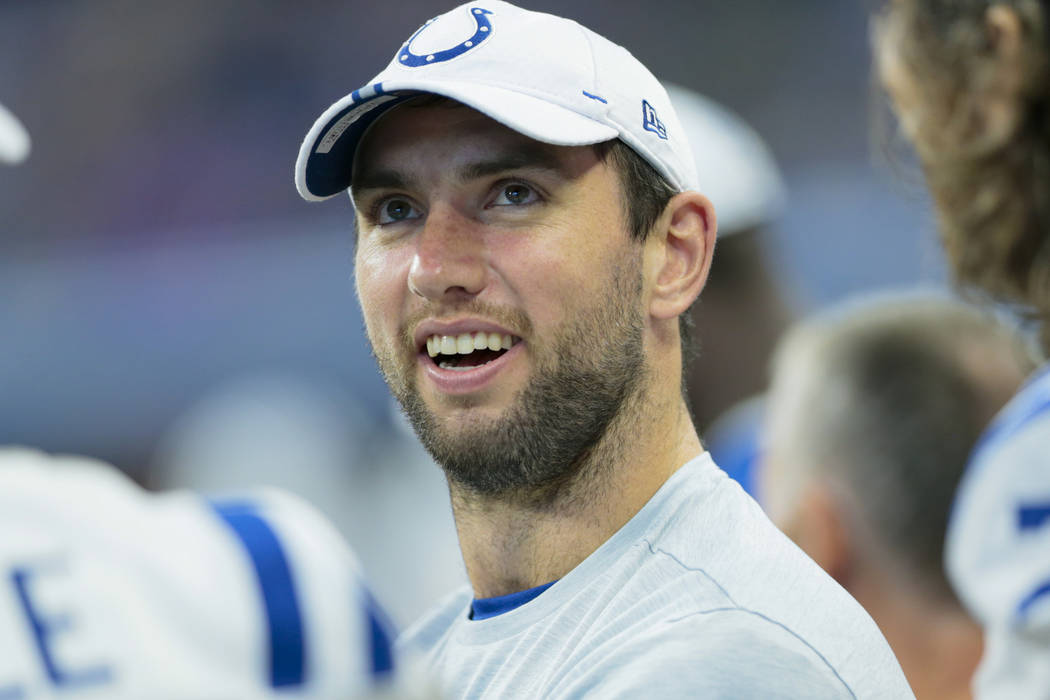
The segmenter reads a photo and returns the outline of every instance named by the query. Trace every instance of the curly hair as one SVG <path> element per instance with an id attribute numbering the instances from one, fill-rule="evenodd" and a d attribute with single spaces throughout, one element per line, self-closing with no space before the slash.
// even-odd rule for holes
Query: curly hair
<path id="1" fill-rule="evenodd" d="M 936 208 L 941 236 L 956 282 L 965 290 L 1014 307 L 1041 325 L 1043 346 L 1050 350 L 1050 49 L 1046 20 L 1050 5 L 1036 0 L 893 0 L 876 20 L 876 39 L 882 49 L 895 52 L 894 58 L 913 84 L 910 101 L 901 117 L 916 147 Z M 996 121 L 987 103 L 989 95 L 1003 96 L 1002 73 L 996 70 L 996 36 L 986 19 L 993 4 L 1008 8 L 1018 17 L 1021 33 L 1011 98 L 1016 118 Z"/>

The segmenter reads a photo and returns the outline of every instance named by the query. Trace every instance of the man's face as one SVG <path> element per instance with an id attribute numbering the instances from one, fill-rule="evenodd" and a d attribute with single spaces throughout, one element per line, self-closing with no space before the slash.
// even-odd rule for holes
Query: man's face
<path id="1" fill-rule="evenodd" d="M 495 494 L 555 483 L 570 474 L 644 377 L 642 247 L 625 232 L 617 173 L 588 147 L 570 148 L 545 145 L 512 131 L 476 111 L 453 104 L 407 104 L 382 117 L 361 144 L 356 157 L 353 190 L 358 226 L 356 282 L 368 334 L 381 370 L 429 450 L 453 480 L 482 493 Z"/>

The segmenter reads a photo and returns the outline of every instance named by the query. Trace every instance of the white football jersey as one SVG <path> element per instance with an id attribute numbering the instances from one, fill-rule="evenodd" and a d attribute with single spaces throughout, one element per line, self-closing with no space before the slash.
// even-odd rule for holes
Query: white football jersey
<path id="1" fill-rule="evenodd" d="M 1002 411 L 980 440 L 959 487 L 948 531 L 946 546 L 947 569 L 952 583 L 964 603 L 985 628 L 985 649 L 974 684 L 977 698 L 1050 699 L 1050 365 L 1036 374 Z"/>
<path id="2" fill-rule="evenodd" d="M 0 449 L 0 700 L 77 699 L 120 700 L 302 698 L 357 698 L 385 685 L 393 665 L 386 623 L 362 581 L 356 560 L 340 535 L 313 509 L 294 497 L 271 489 L 214 501 L 192 493 L 149 494 L 107 465 L 82 458 L 50 457 L 27 449 Z"/>

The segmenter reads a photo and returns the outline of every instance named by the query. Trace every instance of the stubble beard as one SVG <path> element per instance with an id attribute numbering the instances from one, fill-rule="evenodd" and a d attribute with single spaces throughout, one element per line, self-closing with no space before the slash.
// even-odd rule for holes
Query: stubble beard
<path id="1" fill-rule="evenodd" d="M 643 345 L 643 319 L 640 307 L 641 287 L 640 265 L 612 273 L 607 289 L 557 334 L 540 360 L 535 354 L 536 366 L 529 381 L 499 417 L 473 419 L 469 424 L 440 417 L 426 405 L 416 386 L 414 367 L 403 365 L 400 371 L 389 354 L 375 353 L 383 375 L 425 448 L 444 470 L 451 486 L 488 499 L 512 500 L 538 506 L 549 505 L 588 467 L 593 470 L 601 467 L 593 462 L 603 457 L 594 452 L 616 418 L 643 386 L 647 375 Z"/>

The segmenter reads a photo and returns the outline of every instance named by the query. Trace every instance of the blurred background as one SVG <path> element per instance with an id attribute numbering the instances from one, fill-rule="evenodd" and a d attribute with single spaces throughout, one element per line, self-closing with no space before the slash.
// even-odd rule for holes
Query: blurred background
<path id="1" fill-rule="evenodd" d="M 160 3 L 127 0 L 0 1 L 0 100 L 22 119 L 33 136 L 33 153 L 24 165 L 0 170 L 0 441 L 106 458 L 151 488 L 189 484 L 215 491 L 260 482 L 293 488 L 313 500 L 348 533 L 397 622 L 404 623 L 463 577 L 442 477 L 404 428 L 368 353 L 352 283 L 352 212 L 346 197 L 311 206 L 299 199 L 291 179 L 299 143 L 316 116 L 333 101 L 372 78 L 421 22 L 452 7 L 432 0 L 260 2 L 206 0 Z M 891 137 L 881 138 L 880 108 L 871 85 L 866 5 L 838 0 L 773 0 L 608 2 L 536 1 L 523 5 L 572 17 L 628 48 L 661 78 L 701 92 L 741 115 L 769 145 L 783 173 L 787 203 L 761 240 L 780 302 L 798 314 L 860 291 L 900 285 L 943 285 L 944 276 L 928 208 L 908 162 L 898 163 Z M 724 405 L 702 415 L 704 427 Z"/>

